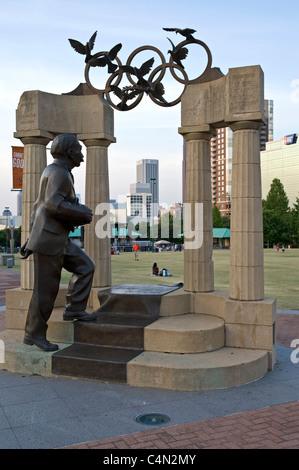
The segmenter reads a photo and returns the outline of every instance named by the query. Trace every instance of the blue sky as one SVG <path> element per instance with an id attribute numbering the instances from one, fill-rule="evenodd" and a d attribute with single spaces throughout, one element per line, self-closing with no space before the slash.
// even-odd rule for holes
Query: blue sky
<path id="1" fill-rule="evenodd" d="M 168 36 L 177 44 L 179 36 L 163 31 L 162 27 L 193 28 L 198 32 L 194 35 L 209 46 L 213 57 L 212 66 L 219 67 L 225 75 L 229 68 L 253 65 L 260 65 L 264 71 L 265 83 L 265 98 L 274 100 L 274 138 L 278 139 L 287 134 L 299 133 L 299 55 L 298 2 L 294 0 L 278 1 L 262 1 L 252 0 L 248 2 L 215 0 L 211 2 L 199 0 L 152 0 L 148 2 L 140 0 L 115 0 L 111 2 L 100 0 L 0 0 L 1 13 L 0 20 L 1 51 L 0 76 L 0 213 L 7 204 L 15 213 L 16 209 L 16 193 L 10 191 L 12 185 L 11 146 L 22 144 L 12 136 L 15 129 L 15 113 L 21 93 L 28 90 L 39 90 L 59 94 L 71 91 L 84 81 L 84 58 L 71 48 L 67 38 L 73 38 L 85 43 L 97 29 L 95 52 L 107 50 L 120 41 L 123 46 L 118 56 L 124 64 L 131 52 L 141 45 L 152 45 L 161 50 L 166 58 L 169 47 Z M 158 158 L 160 163 L 160 202 L 170 203 L 181 201 L 181 185 L 182 137 L 177 133 L 180 126 L 180 105 L 168 109 L 155 105 L 145 96 L 140 105 L 130 112 L 115 112 L 115 135 L 118 143 L 109 146 L 110 198 L 118 198 L 129 191 L 130 184 L 136 181 L 136 161 L 142 158 Z M 77 191 L 84 197 L 85 165 L 74 171 Z"/>

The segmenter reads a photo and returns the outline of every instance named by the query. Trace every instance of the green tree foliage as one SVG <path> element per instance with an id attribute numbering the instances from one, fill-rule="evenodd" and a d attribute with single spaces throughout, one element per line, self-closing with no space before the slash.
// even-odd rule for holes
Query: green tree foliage
<path id="1" fill-rule="evenodd" d="M 216 228 L 230 228 L 230 217 L 228 216 L 221 216 L 221 213 L 217 205 L 214 205 L 212 210 L 213 222 L 213 227 Z"/>
<path id="2" fill-rule="evenodd" d="M 158 228 L 158 239 L 164 238 L 173 243 L 183 243 L 183 238 L 181 235 L 183 232 L 183 219 L 178 217 L 174 217 L 171 213 L 165 213 L 159 221 Z"/>
<path id="3" fill-rule="evenodd" d="M 298 245 L 299 237 L 299 199 L 297 196 L 296 201 L 296 202 L 293 206 L 293 208 L 290 213 L 290 228 L 291 234 L 294 244 Z"/>
<path id="4" fill-rule="evenodd" d="M 0 230 L 0 246 L 4 246 L 5 248 L 6 244 L 6 231 L 4 230 Z"/>
<path id="5" fill-rule="evenodd" d="M 213 218 L 213 227 L 216 228 L 223 228 L 223 224 L 221 214 L 219 208 L 216 206 L 218 205 L 214 205 L 212 210 Z"/>
<path id="6" fill-rule="evenodd" d="M 272 182 L 271 186 L 266 199 L 264 202 L 264 209 L 273 210 L 279 214 L 284 215 L 289 209 L 289 200 L 285 191 L 283 185 L 279 179 L 275 178 Z"/>
<path id="7" fill-rule="evenodd" d="M 272 246 L 274 244 L 281 243 L 283 239 L 283 235 L 285 231 L 285 226 L 284 221 L 282 217 L 279 213 L 272 209 L 263 209 L 263 222 L 264 236 L 264 240 L 268 247 Z"/>
<path id="8" fill-rule="evenodd" d="M 274 244 L 290 244 L 297 245 L 299 237 L 299 200 L 298 197 L 292 209 L 289 208 L 289 200 L 280 179 L 276 178 L 273 180 L 269 191 L 266 200 L 263 201 L 263 213 L 264 235 L 264 239 L 268 246 L 272 246 Z"/>
<path id="9" fill-rule="evenodd" d="M 228 216 L 222 216 L 222 227 L 225 228 L 230 228 L 230 217 Z"/>

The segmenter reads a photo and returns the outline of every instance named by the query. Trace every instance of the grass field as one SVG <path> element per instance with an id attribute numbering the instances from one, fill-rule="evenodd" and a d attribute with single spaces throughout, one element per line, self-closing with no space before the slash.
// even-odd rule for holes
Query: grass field
<path id="1" fill-rule="evenodd" d="M 133 253 L 123 253 L 119 255 L 113 255 L 111 258 L 112 274 L 112 284 L 132 283 L 157 284 L 171 284 L 183 282 L 184 258 L 183 252 L 169 252 L 153 253 L 141 252 L 139 256 L 139 261 L 135 261 Z M 271 249 L 264 249 L 264 265 L 265 297 L 276 297 L 277 301 L 277 307 L 280 309 L 299 309 L 299 249 L 294 249 L 277 252 Z M 229 286 L 229 250 L 213 250 L 214 272 L 214 286 L 215 290 L 228 290 Z M 169 270 L 171 277 L 152 277 L 151 273 L 153 262 L 157 262 L 159 269 L 165 268 Z M 62 277 L 62 282 L 67 283 L 70 276 L 68 272 L 63 272 Z M 20 261 L 16 255 L 16 264 L 14 269 L 20 269 Z"/>

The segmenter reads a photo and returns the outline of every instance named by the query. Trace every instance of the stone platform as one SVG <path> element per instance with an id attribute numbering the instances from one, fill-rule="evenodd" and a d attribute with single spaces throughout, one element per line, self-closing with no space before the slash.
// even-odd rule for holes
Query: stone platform
<path id="1" fill-rule="evenodd" d="M 0 367 L 11 371 L 44 375 L 64 375 L 124 383 L 134 386 L 162 388 L 176 390 L 204 390 L 225 388 L 243 384 L 259 379 L 272 369 L 275 359 L 274 351 L 275 341 L 275 320 L 276 306 L 273 298 L 257 302 L 238 302 L 230 300 L 227 292 L 215 291 L 208 294 L 194 294 L 186 292 L 182 287 L 160 296 L 159 307 L 154 313 L 138 315 L 137 310 L 130 315 L 114 311 L 109 311 L 109 303 L 103 302 L 103 311 L 99 310 L 98 321 L 87 324 L 82 322 L 66 322 L 62 320 L 63 307 L 56 306 L 49 322 L 48 337 L 51 341 L 59 343 L 59 351 L 55 353 L 46 353 L 33 346 L 22 344 L 24 323 L 24 319 L 20 312 L 7 310 L 7 330 L 0 335 L 5 344 L 5 363 Z M 104 289 L 100 291 L 99 299 L 108 293 Z"/>

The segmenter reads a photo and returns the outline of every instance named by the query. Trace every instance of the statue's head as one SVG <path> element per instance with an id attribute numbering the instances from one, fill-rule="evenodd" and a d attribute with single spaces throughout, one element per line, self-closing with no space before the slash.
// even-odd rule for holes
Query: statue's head
<path id="1" fill-rule="evenodd" d="M 79 142 L 77 136 L 72 134 L 61 134 L 56 136 L 53 141 L 51 147 L 51 153 L 54 158 L 68 160 L 71 164 L 72 167 L 76 166 L 80 166 L 80 163 L 83 162 L 83 156 L 81 152 L 82 147 Z"/>
<path id="2" fill-rule="evenodd" d="M 65 156 L 69 149 L 73 148 L 75 145 L 79 143 L 77 136 L 72 134 L 63 134 L 56 136 L 53 141 L 51 147 L 51 153 L 54 158 L 66 157 Z"/>

